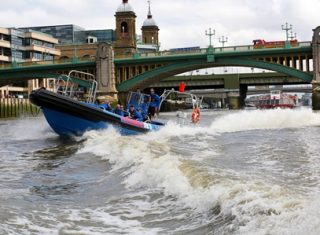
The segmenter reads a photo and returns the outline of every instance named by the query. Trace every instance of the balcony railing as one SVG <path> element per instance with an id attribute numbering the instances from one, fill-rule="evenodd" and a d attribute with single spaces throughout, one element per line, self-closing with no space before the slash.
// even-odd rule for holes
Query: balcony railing
<path id="1" fill-rule="evenodd" d="M 9 56 L 1 55 L 0 56 L 0 61 L 5 62 L 10 62 L 11 61 Z"/>
<path id="2" fill-rule="evenodd" d="M 27 51 L 35 51 L 39 52 L 53 55 L 58 56 L 62 55 L 61 54 L 61 51 L 54 48 L 49 48 L 44 46 L 36 45 L 29 45 L 31 46 L 26 46 L 25 49 Z"/>
<path id="3" fill-rule="evenodd" d="M 3 40 L 0 39 L 0 47 L 11 48 L 11 43 L 9 41 Z"/>

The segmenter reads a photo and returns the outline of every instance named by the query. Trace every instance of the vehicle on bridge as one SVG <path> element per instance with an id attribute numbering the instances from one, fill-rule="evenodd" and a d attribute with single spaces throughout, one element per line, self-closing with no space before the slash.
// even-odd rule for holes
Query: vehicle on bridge
<path id="1" fill-rule="evenodd" d="M 58 79 L 56 81 L 55 91 L 50 91 L 43 88 L 33 91 L 30 95 L 30 101 L 41 108 L 48 123 L 55 132 L 61 136 L 78 136 L 89 130 L 94 130 L 107 128 L 109 126 L 113 126 L 122 134 L 129 135 L 143 133 L 150 131 L 159 130 L 163 123 L 156 121 L 143 122 L 142 120 L 136 120 L 124 115 L 120 115 L 102 105 L 96 104 L 96 93 L 97 83 L 92 74 L 76 71 L 71 71 L 68 76 L 64 75 Z M 149 103 L 142 93 L 136 93 L 134 95 L 130 94 L 130 99 L 134 99 L 134 101 L 128 100 L 128 105 L 139 105 L 142 100 L 146 109 L 148 108 Z M 79 100 L 76 90 L 77 91 L 81 82 L 82 89 L 85 86 L 87 95 L 85 100 Z M 93 79 L 87 80 L 83 80 L 71 78 L 77 73 L 91 77 Z"/>
<path id="2" fill-rule="evenodd" d="M 286 41 L 266 41 L 262 39 L 255 39 L 257 40 L 253 40 L 253 48 L 256 49 L 273 48 L 284 48 L 286 43 Z M 289 42 L 291 47 L 296 47 L 298 46 L 298 42 L 295 38 L 295 40 L 290 40 Z"/>
<path id="3" fill-rule="evenodd" d="M 166 52 L 173 53 L 171 54 L 180 53 L 197 53 L 201 52 L 201 48 L 198 46 L 193 46 L 195 47 L 190 47 L 176 48 L 172 48 L 167 51 L 164 52 Z"/>
<path id="4" fill-rule="evenodd" d="M 246 106 L 251 107 L 255 107 L 259 109 L 264 109 L 285 108 L 293 108 L 296 106 L 297 102 L 297 98 L 296 96 L 281 92 L 280 90 L 274 90 L 267 94 L 255 96 L 252 96 L 247 99 L 246 100 Z"/>

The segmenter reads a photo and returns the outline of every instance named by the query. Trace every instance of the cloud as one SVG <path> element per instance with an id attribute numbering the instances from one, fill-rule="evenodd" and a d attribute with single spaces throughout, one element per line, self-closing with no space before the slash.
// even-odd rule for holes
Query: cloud
<path id="1" fill-rule="evenodd" d="M 162 49 L 177 47 L 199 46 L 204 47 L 208 45 L 208 39 L 205 35 L 205 30 L 212 26 L 216 31 L 214 45 L 219 46 L 218 38 L 223 35 L 229 38 L 227 45 L 238 45 L 251 44 L 253 39 L 262 38 L 269 40 L 278 40 L 285 39 L 285 32 L 281 30 L 281 25 L 287 22 L 292 24 L 299 40 L 304 41 L 310 41 L 312 37 L 312 29 L 320 25 L 318 10 L 320 6 L 320 0 L 309 0 L 306 4 L 306 0 L 267 0 L 263 1 L 251 0 L 203 0 L 199 1 L 189 0 L 153 0 L 151 4 L 153 16 L 160 29 L 160 38 Z M 1 27 L 21 27 L 63 24 L 75 24 L 88 29 L 115 29 L 115 23 L 114 14 L 121 0 L 67 0 L 16 0 L 1 2 L 0 17 Z M 148 8 L 147 1 L 135 0 L 129 0 L 137 16 L 137 33 L 139 33 L 143 22 L 147 16 Z"/>

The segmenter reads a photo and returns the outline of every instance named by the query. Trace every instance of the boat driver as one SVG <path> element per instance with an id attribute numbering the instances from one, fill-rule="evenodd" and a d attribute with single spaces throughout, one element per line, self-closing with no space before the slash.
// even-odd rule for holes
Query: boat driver
<path id="1" fill-rule="evenodd" d="M 150 94 L 151 100 L 149 106 L 149 111 L 148 109 L 149 116 L 151 120 L 155 117 L 155 115 L 158 111 L 158 110 L 160 103 L 160 98 L 155 92 L 153 88 L 150 89 Z"/>

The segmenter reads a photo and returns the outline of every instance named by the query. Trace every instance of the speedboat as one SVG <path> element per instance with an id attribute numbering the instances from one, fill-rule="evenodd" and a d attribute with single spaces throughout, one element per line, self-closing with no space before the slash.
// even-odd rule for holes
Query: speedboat
<path id="1" fill-rule="evenodd" d="M 121 116 L 111 111 L 96 103 L 96 93 L 97 83 L 92 74 L 82 72 L 73 70 L 67 75 L 63 75 L 56 79 L 53 91 L 43 88 L 35 90 L 31 93 L 29 98 L 32 103 L 40 107 L 50 127 L 60 136 L 78 136 L 89 130 L 95 130 L 104 129 L 112 126 L 122 134 L 127 135 L 131 135 L 159 130 L 165 123 L 154 121 L 145 122 L 132 119 L 128 116 Z M 144 93 L 136 93 L 134 94 L 130 93 L 127 106 L 131 105 L 138 106 L 143 102 L 148 108 L 148 103 Z M 76 78 L 77 74 L 83 75 L 91 78 L 86 80 Z"/>

